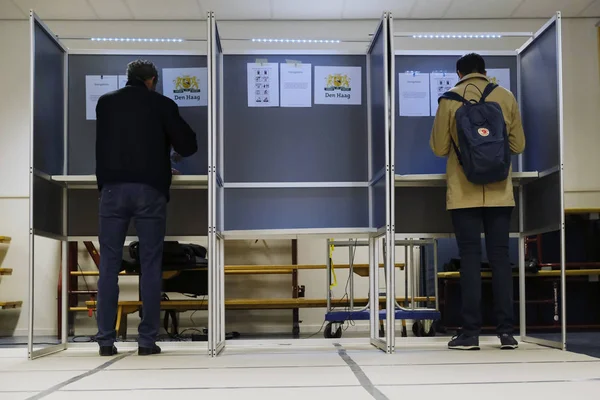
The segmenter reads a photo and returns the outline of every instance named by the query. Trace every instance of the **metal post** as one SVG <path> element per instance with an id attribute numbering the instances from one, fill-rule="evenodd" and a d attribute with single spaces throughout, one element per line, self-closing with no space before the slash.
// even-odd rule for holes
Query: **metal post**
<path id="1" fill-rule="evenodd" d="M 379 278 L 377 248 L 377 239 L 373 238 L 369 238 L 369 270 L 370 268 L 369 277 L 369 298 L 370 320 L 370 329 L 371 341 L 378 340 L 379 316 L 379 292 L 378 288 L 379 284 Z"/>
<path id="2" fill-rule="evenodd" d="M 435 307 L 438 312 L 439 310 L 439 293 L 438 288 L 439 290 L 438 283 L 438 254 L 437 239 L 433 240 L 434 263 L 434 272 L 435 302 Z"/>
<path id="3" fill-rule="evenodd" d="M 326 288 L 327 298 L 326 296 L 327 302 L 327 312 L 331 312 L 331 265 L 330 252 L 331 240 L 327 239 L 326 254 L 326 269 L 327 277 L 326 282 L 327 286 Z"/>
<path id="4" fill-rule="evenodd" d="M 408 307 L 409 295 L 409 288 L 408 284 L 409 274 L 409 266 L 408 251 L 408 247 L 405 243 L 403 246 L 405 251 L 404 264 L 405 264 L 404 268 L 405 288 L 405 293 L 404 300 L 405 298 L 404 307 Z"/>
<path id="5" fill-rule="evenodd" d="M 414 247 L 412 243 L 409 246 L 410 267 L 411 269 L 411 307 L 414 311 L 416 307 L 415 300 L 415 296 L 417 289 L 417 279 L 418 279 L 415 266 L 414 263 Z"/>
<path id="6" fill-rule="evenodd" d="M 350 287 L 349 292 L 349 296 L 348 294 L 349 300 L 350 310 L 354 312 L 354 262 L 353 258 L 354 245 L 351 244 L 348 248 L 349 248 L 349 285 Z"/>
<path id="7" fill-rule="evenodd" d="M 519 314 L 520 334 L 521 338 L 527 337 L 526 316 L 526 292 L 525 259 L 525 236 L 520 235 L 518 243 L 519 261 Z"/>

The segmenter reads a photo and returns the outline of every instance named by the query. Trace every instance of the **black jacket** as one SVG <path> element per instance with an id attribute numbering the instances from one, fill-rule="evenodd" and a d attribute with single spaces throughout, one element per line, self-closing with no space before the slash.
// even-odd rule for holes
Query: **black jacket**
<path id="1" fill-rule="evenodd" d="M 104 95 L 98 101 L 96 109 L 97 118 L 96 125 L 96 173 L 99 190 L 106 183 L 142 183 L 150 185 L 163 193 L 169 200 L 169 191 L 172 179 L 170 153 L 171 147 L 184 158 L 193 155 L 198 149 L 195 133 L 180 115 L 177 104 L 170 99 L 156 92 L 148 90 L 142 81 L 128 81 L 126 87 Z"/>

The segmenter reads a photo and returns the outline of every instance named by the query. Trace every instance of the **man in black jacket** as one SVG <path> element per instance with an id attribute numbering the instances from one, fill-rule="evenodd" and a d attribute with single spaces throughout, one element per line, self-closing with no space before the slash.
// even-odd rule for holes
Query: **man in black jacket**
<path id="1" fill-rule="evenodd" d="M 115 324 L 119 294 L 118 277 L 122 261 L 124 243 L 130 220 L 134 220 L 140 244 L 140 260 L 143 273 L 140 281 L 143 306 L 143 317 L 139 326 L 138 353 L 142 355 L 158 354 L 161 350 L 155 343 L 159 331 L 163 245 L 166 227 L 166 209 L 172 177 L 170 155 L 171 146 L 182 157 L 192 156 L 197 150 L 196 135 L 187 123 L 181 118 L 177 103 L 155 91 L 158 79 L 158 72 L 152 63 L 141 59 L 128 64 L 126 87 L 102 96 L 97 103 L 96 142 L 96 173 L 100 196 L 99 219 L 99 238 L 101 254 L 98 288 L 98 333 L 97 338 L 100 348 L 100 355 L 109 356 L 117 353 Z"/>

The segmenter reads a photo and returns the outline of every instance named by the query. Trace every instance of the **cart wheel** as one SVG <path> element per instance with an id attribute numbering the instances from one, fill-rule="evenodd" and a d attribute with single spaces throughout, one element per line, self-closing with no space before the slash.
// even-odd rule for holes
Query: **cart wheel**
<path id="1" fill-rule="evenodd" d="M 436 330 L 437 322 L 432 320 L 426 320 L 422 321 L 418 320 L 414 322 L 412 328 L 413 334 L 417 337 L 432 337 L 436 335 Z"/>
<path id="2" fill-rule="evenodd" d="M 412 327 L 412 331 L 415 337 L 419 337 L 423 336 L 422 334 L 423 330 L 421 321 L 419 320 L 415 320 L 413 323 Z"/>
<path id="3" fill-rule="evenodd" d="M 427 320 L 423 322 L 423 336 L 432 337 L 436 336 L 437 328 L 437 321 L 433 320 Z"/>
<path id="4" fill-rule="evenodd" d="M 402 329 L 401 333 L 401 337 L 405 337 L 409 336 L 407 334 L 407 330 L 406 326 L 403 326 Z"/>
<path id="5" fill-rule="evenodd" d="M 326 325 L 324 333 L 324 337 L 328 339 L 333 338 L 341 338 L 342 336 L 342 327 L 340 323 L 334 323 L 339 325 L 335 331 L 333 331 L 334 322 L 330 322 Z"/>

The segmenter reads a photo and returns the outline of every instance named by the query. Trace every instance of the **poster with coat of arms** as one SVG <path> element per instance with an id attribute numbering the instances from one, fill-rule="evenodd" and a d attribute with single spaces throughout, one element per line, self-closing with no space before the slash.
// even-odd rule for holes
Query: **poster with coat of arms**
<path id="1" fill-rule="evenodd" d="M 314 74 L 314 104 L 337 105 L 362 105 L 362 67 L 326 66 L 316 66 Z"/>
<path id="2" fill-rule="evenodd" d="M 207 106 L 208 102 L 208 81 L 207 68 L 174 68 L 168 69 L 164 68 L 162 76 L 163 94 L 176 102 L 179 107 L 188 107 Z"/>

